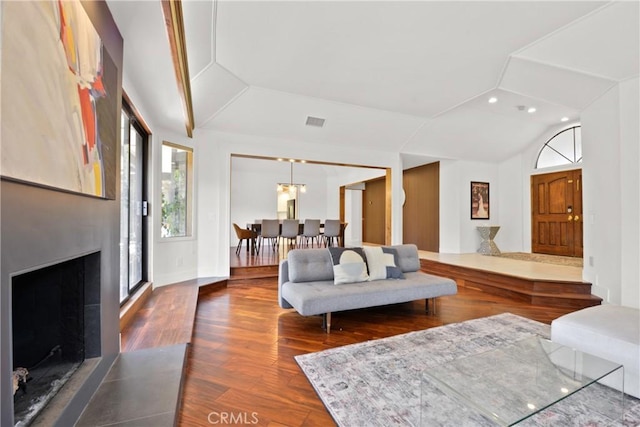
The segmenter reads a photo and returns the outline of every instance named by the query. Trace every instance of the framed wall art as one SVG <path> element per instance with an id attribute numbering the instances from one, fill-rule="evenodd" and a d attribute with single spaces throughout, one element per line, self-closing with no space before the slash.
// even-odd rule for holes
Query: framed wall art
<path id="1" fill-rule="evenodd" d="M 490 219 L 490 205 L 489 182 L 471 182 L 471 198 L 470 202 L 471 208 L 471 219 Z"/>
<path id="2" fill-rule="evenodd" d="M 50 1 L 46 2 L 4 2 L 2 12 L 2 55 L 12 61 L 2 61 L 2 142 L 1 165 L 3 178 L 102 198 L 115 199 L 116 195 L 118 136 L 118 69 L 105 48 L 102 40 L 80 1 Z"/>

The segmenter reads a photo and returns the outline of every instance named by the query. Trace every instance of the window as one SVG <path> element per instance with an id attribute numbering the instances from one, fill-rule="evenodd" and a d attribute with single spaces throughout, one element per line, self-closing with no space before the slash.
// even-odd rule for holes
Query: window
<path id="1" fill-rule="evenodd" d="M 539 154 L 536 164 L 536 169 L 541 168 L 546 168 L 555 166 L 568 165 L 582 162 L 581 127 L 575 126 L 564 130 L 555 135 L 544 145 Z"/>
<path id="2" fill-rule="evenodd" d="M 161 215 L 161 237 L 166 238 L 191 236 L 192 190 L 193 181 L 192 160 L 193 154 L 192 149 L 165 142 L 163 142 L 162 149 Z"/>
<path id="3" fill-rule="evenodd" d="M 128 298 L 146 278 L 145 219 L 146 214 L 143 208 L 146 202 L 146 176 L 147 164 L 146 160 L 148 133 L 138 120 L 127 102 L 123 99 L 123 108 L 121 114 L 121 169 L 120 256 L 120 303 L 124 303 Z"/>

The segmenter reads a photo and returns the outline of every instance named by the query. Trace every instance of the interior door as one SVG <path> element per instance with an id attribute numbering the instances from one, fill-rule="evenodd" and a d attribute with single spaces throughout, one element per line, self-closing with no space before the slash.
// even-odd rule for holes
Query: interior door
<path id="1" fill-rule="evenodd" d="M 386 206 L 385 201 L 386 187 L 385 178 L 382 178 L 365 182 L 365 189 L 363 192 L 363 242 L 385 245 L 385 237 L 385 230 Z"/>
<path id="2" fill-rule="evenodd" d="M 582 190 L 582 174 L 580 169 L 531 176 L 532 218 L 532 252 L 546 254 L 582 257 L 583 251 L 582 243 L 583 239 Z"/>

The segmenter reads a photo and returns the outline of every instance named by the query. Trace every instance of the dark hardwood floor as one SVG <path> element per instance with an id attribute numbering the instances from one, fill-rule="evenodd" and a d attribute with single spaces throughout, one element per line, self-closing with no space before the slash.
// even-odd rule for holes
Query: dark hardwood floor
<path id="1" fill-rule="evenodd" d="M 470 288 L 459 287 L 458 295 L 438 298 L 436 314 L 425 314 L 423 301 L 333 314 L 332 334 L 328 335 L 321 329 L 321 316 L 304 317 L 291 310 L 280 309 L 277 303 L 277 278 L 271 277 L 260 278 L 249 277 L 245 279 L 230 280 L 226 288 L 199 295 L 196 316 L 183 391 L 183 400 L 179 422 L 179 426 L 244 425 L 277 426 L 329 426 L 335 424 L 295 361 L 293 356 L 340 346 L 501 313 L 509 312 L 546 323 L 561 315 L 566 311 L 519 302 Z"/>

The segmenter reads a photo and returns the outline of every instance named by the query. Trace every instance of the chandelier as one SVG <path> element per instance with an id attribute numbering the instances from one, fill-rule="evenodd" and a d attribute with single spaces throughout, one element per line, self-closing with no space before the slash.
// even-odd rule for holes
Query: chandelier
<path id="1" fill-rule="evenodd" d="M 292 196 L 296 195 L 298 191 L 302 193 L 306 193 L 306 184 L 300 184 L 294 183 L 293 178 L 293 165 L 296 161 L 292 159 L 289 160 L 290 164 L 290 179 L 289 183 L 278 183 L 277 188 L 278 193 L 288 193 Z"/>

